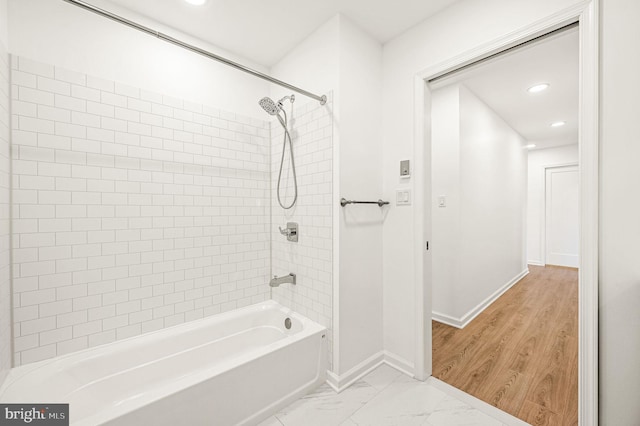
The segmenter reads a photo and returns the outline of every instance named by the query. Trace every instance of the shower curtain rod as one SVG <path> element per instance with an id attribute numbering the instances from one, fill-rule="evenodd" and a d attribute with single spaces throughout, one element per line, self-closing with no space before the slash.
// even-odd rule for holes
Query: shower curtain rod
<path id="1" fill-rule="evenodd" d="M 228 59 L 205 50 L 189 44 L 152 29 L 90 4 L 81 0 L 62 0 L 66 2 L 122 24 L 151 35 L 157 38 L 217 61 L 252 75 L 284 87 L 303 95 L 319 101 L 321 105 L 325 104 L 327 99 L 326 95 L 319 96 L 317 95 L 265 74 Z"/>

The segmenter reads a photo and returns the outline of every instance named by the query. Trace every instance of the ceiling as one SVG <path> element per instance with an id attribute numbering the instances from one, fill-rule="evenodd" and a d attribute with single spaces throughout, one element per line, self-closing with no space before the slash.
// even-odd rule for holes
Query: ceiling
<path id="1" fill-rule="evenodd" d="M 453 83 L 462 83 L 499 115 L 515 130 L 530 143 L 535 144 L 537 149 L 548 148 L 578 143 L 578 105 L 579 37 L 577 27 L 518 49 L 446 78 L 433 87 L 441 87 Z M 546 83 L 551 84 L 547 90 L 534 94 L 529 93 L 526 89 L 538 83 Z M 549 125 L 558 121 L 566 121 L 566 126 L 554 128 Z"/>
<path id="2" fill-rule="evenodd" d="M 322 24 L 340 12 L 380 42 L 386 42 L 456 1 L 452 0 L 402 0 L 388 1 L 354 0 L 210 0 L 203 6 L 192 6 L 181 0 L 109 0 L 113 3 L 212 44 L 267 67 L 272 66 Z"/>

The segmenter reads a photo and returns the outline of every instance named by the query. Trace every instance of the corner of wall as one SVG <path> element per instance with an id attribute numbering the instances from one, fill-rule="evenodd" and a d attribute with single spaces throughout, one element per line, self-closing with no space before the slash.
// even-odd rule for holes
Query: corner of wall
<path id="1" fill-rule="evenodd" d="M 0 0 L 0 32 L 3 36 L 0 40 L 0 383 L 1 385 L 12 366 L 13 330 L 12 322 L 11 271 L 11 223 L 11 173 L 10 142 L 11 134 L 10 127 L 11 123 L 10 110 L 10 58 L 6 44 L 6 0 Z"/>

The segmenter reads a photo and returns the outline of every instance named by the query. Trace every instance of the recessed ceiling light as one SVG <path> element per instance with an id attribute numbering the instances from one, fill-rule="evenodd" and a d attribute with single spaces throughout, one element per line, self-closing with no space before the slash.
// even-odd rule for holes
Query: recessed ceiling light
<path id="1" fill-rule="evenodd" d="M 185 2 L 189 3 L 189 4 L 198 6 L 203 5 L 205 4 L 207 0 L 185 0 Z"/>
<path id="2" fill-rule="evenodd" d="M 564 121 L 558 121 L 553 123 L 552 122 L 551 127 L 560 127 L 565 125 L 567 123 Z"/>
<path id="3" fill-rule="evenodd" d="M 529 144 L 525 146 L 528 149 L 532 149 L 536 147 L 536 145 L 534 144 Z"/>
<path id="4" fill-rule="evenodd" d="M 546 83 L 541 83 L 528 88 L 527 91 L 530 93 L 537 93 L 546 90 L 550 85 Z"/>

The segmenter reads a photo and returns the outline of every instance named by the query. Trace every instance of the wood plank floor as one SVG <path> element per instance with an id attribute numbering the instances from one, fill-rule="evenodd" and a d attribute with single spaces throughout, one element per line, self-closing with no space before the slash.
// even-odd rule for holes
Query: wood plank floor
<path id="1" fill-rule="evenodd" d="M 535 426 L 573 426 L 578 424 L 578 273 L 577 269 L 549 266 L 543 267 L 529 266 L 530 274 L 516 284 L 462 330 L 433 321 L 433 376 Z"/>

